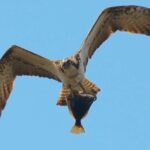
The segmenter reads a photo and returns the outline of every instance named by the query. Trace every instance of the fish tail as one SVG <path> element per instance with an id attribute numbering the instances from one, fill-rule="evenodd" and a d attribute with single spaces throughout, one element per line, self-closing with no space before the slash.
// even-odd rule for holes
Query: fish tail
<path id="1" fill-rule="evenodd" d="M 85 132 L 85 131 L 82 125 L 81 124 L 79 125 L 76 124 L 72 127 L 71 132 L 71 133 L 76 134 L 80 134 Z"/>

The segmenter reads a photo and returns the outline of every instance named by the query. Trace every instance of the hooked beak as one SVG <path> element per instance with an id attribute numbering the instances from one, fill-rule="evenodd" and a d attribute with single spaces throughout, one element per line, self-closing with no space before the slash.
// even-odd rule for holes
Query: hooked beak
<path id="1" fill-rule="evenodd" d="M 64 61 L 62 65 L 62 68 L 65 69 L 69 68 L 70 64 L 69 60 L 65 61 Z"/>

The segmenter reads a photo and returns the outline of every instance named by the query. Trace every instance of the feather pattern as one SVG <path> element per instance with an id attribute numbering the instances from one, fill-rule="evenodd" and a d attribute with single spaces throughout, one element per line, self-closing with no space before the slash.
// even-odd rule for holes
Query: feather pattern
<path id="1" fill-rule="evenodd" d="M 100 15 L 88 34 L 83 43 L 79 52 L 85 67 L 86 67 L 89 57 L 90 59 L 94 53 L 99 46 L 114 32 L 117 30 L 130 32 L 135 33 L 139 33 L 147 35 L 150 35 L 150 9 L 148 8 L 137 6 L 120 6 L 116 7 L 111 7 L 104 10 Z"/>
<path id="2" fill-rule="evenodd" d="M 54 79 L 58 81 L 60 81 L 59 77 L 57 76 L 56 75 L 57 70 L 55 68 L 55 61 L 51 61 L 36 54 L 30 52 L 20 47 L 16 46 L 12 46 L 12 47 L 7 50 L 7 51 L 3 56 L 0 61 L 0 114 L 4 107 L 11 91 L 12 89 L 13 82 L 16 76 L 19 75 L 31 75 L 45 77 Z"/>

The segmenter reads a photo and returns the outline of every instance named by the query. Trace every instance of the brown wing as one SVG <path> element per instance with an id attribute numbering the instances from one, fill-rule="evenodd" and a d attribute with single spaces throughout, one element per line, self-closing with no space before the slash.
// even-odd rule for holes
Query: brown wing
<path id="1" fill-rule="evenodd" d="M 12 47 L 7 50 L 7 51 L 3 56 L 0 61 L 0 114 L 5 105 L 8 98 L 12 89 L 13 82 L 16 76 L 19 75 L 32 75 L 50 78 L 60 81 L 59 77 L 57 75 L 57 71 L 55 67 L 55 61 L 51 61 L 36 54 L 30 52 L 20 47 L 16 46 L 12 46 Z"/>
<path id="2" fill-rule="evenodd" d="M 91 58 L 96 49 L 114 32 L 117 30 L 124 31 L 126 31 L 134 33 L 139 33 L 147 35 L 150 35 L 150 9 L 148 8 L 136 6 L 122 6 L 118 7 L 111 7 L 104 10 L 98 18 L 97 20 L 88 34 L 83 43 L 79 52 L 85 67 L 87 63 L 89 58 Z"/>

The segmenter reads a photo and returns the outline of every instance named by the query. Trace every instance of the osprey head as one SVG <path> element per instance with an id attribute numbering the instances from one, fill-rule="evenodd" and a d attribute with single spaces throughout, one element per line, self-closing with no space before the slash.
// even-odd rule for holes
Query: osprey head
<path id="1" fill-rule="evenodd" d="M 71 60 L 67 59 L 68 60 L 63 60 L 62 67 L 62 69 L 69 69 L 67 68 L 71 67 L 72 63 Z"/>
<path id="2" fill-rule="evenodd" d="M 79 63 L 74 61 L 75 60 L 73 60 L 69 58 L 64 60 L 63 59 L 62 68 L 63 69 L 69 69 L 71 67 L 75 67 L 77 70 L 79 67 Z"/>

